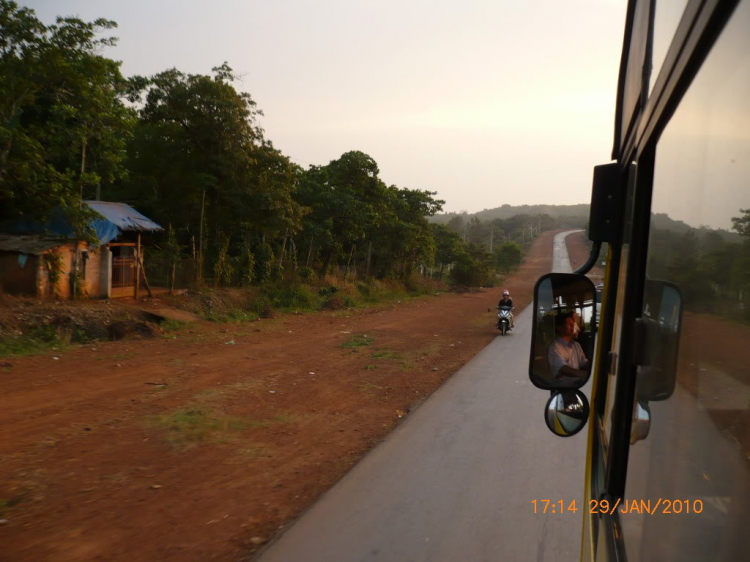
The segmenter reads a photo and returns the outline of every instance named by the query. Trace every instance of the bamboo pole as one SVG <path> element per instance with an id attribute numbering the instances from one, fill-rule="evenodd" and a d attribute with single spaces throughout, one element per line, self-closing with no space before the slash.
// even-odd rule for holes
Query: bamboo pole
<path id="1" fill-rule="evenodd" d="M 135 263 L 136 274 L 134 292 L 134 298 L 138 298 L 139 285 L 140 277 L 140 264 L 141 242 L 141 237 L 140 232 L 137 236 L 136 253 L 136 265 Z"/>

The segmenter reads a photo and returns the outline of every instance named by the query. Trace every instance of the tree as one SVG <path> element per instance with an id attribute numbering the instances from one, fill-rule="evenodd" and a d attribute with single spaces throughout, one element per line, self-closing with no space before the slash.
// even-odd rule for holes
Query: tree
<path id="1" fill-rule="evenodd" d="M 432 224 L 432 232 L 435 245 L 435 262 L 441 265 L 438 274 L 438 278 L 442 279 L 445 267 L 450 265 L 456 262 L 459 256 L 464 250 L 464 245 L 460 236 L 455 232 L 449 229 L 446 225 Z"/>
<path id="2" fill-rule="evenodd" d="M 733 217 L 732 220 L 733 225 L 732 228 L 742 235 L 745 236 L 750 236 L 750 209 L 740 209 L 740 213 L 743 213 L 743 216 L 739 217 Z"/>
<path id="3" fill-rule="evenodd" d="M 504 242 L 504 244 L 496 249 L 493 255 L 496 268 L 503 273 L 507 274 L 514 270 L 521 264 L 523 257 L 523 251 L 520 245 L 514 242 Z"/>
<path id="4" fill-rule="evenodd" d="M 36 18 L 33 10 L 18 7 L 15 2 L 0 0 L 0 205 L 2 218 L 27 217 L 42 221 L 55 209 L 61 210 L 81 235 L 94 213 L 79 203 L 83 197 L 93 196 L 98 185 L 111 183 L 125 176 L 126 143 L 135 121 L 135 113 L 121 102 L 127 91 L 127 84 L 119 70 L 119 63 L 97 54 L 101 49 L 115 44 L 115 38 L 96 39 L 98 32 L 116 27 L 116 23 L 103 19 L 88 23 L 76 18 L 58 18 L 54 25 L 46 26 Z"/>
<path id="5" fill-rule="evenodd" d="M 203 271 L 204 255 L 211 261 L 225 254 L 205 252 L 210 245 L 226 249 L 226 257 L 246 256 L 251 245 L 292 235 L 301 228 L 302 208 L 293 197 L 301 171 L 266 139 L 257 119 L 262 114 L 248 93 L 237 91 L 232 84 L 235 78 L 232 69 L 225 63 L 212 69 L 213 76 L 185 74 L 173 68 L 149 78 L 137 77 L 131 80 L 131 100 L 142 103 L 141 119 L 130 147 L 131 181 L 117 188 L 128 198 L 142 201 L 145 212 L 150 212 L 155 219 L 182 225 L 182 229 L 198 239 L 199 270 Z M 210 269 L 224 272 L 223 264 L 218 270 L 209 263 Z"/>

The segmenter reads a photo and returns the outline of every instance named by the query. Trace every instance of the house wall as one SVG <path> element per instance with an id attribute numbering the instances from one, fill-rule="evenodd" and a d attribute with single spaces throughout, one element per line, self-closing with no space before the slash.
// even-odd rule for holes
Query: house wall
<path id="1" fill-rule="evenodd" d="M 101 279 L 102 252 L 108 250 L 100 247 L 93 249 L 89 247 L 87 243 L 75 243 L 71 242 L 62 245 L 52 250 L 62 254 L 62 265 L 61 274 L 57 283 L 57 297 L 68 300 L 72 294 L 72 289 L 70 276 L 76 257 L 76 248 L 80 252 L 88 252 L 88 258 L 85 269 L 85 276 L 83 280 L 85 291 L 88 297 L 96 298 L 102 296 Z M 52 297 L 55 293 L 50 286 L 48 272 L 42 260 L 40 260 L 38 290 L 37 295 L 45 297 Z M 80 260 L 82 254 L 78 254 Z"/>
<path id="2" fill-rule="evenodd" d="M 22 254 L 15 252 L 0 251 L 0 290 L 5 293 L 32 296 L 36 296 L 36 291 L 37 271 L 39 267 L 40 260 L 38 256 L 26 254 L 26 263 L 22 266 L 19 258 Z"/>
<path id="3" fill-rule="evenodd" d="M 88 253 L 83 281 L 86 294 L 89 298 L 109 298 L 112 294 L 111 284 L 112 274 L 112 254 L 108 246 L 90 248 L 87 243 L 79 243 L 69 242 L 61 245 L 44 253 L 58 252 L 62 257 L 62 267 L 55 292 L 50 285 L 49 275 L 44 256 L 27 255 L 26 262 L 22 268 L 19 261 L 20 252 L 0 251 L 0 291 L 10 294 L 33 296 L 40 298 L 51 298 L 55 296 L 62 299 L 70 299 L 72 292 L 70 274 L 73 269 L 76 251 Z M 133 287 L 121 290 L 124 296 L 132 296 Z"/>

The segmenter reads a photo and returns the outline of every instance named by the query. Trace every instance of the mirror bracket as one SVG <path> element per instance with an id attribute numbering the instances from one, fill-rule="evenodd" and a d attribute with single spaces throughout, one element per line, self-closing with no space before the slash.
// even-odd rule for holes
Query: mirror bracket
<path id="1" fill-rule="evenodd" d="M 620 240 L 624 209 L 625 185 L 625 179 L 617 162 L 594 167 L 594 172 L 589 221 L 589 239 L 594 242 L 618 243 Z"/>

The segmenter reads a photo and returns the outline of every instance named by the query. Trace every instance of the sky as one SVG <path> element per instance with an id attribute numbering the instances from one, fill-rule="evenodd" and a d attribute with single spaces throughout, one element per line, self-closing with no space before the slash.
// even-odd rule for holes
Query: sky
<path id="1" fill-rule="evenodd" d="M 211 68 L 227 61 L 240 77 L 236 88 L 249 92 L 262 111 L 261 125 L 274 145 L 301 166 L 324 165 L 351 150 L 364 151 L 378 163 L 381 179 L 390 185 L 437 192 L 437 197 L 446 201 L 445 212 L 474 212 L 503 205 L 589 203 L 593 166 L 610 162 L 618 72 L 627 0 L 211 0 L 18 0 L 19 4 L 33 8 L 44 23 L 52 23 L 57 15 L 74 15 L 88 21 L 101 17 L 117 21 L 119 44 L 103 53 L 122 62 L 123 75 L 151 75 L 173 67 L 192 74 L 210 74 Z"/>

